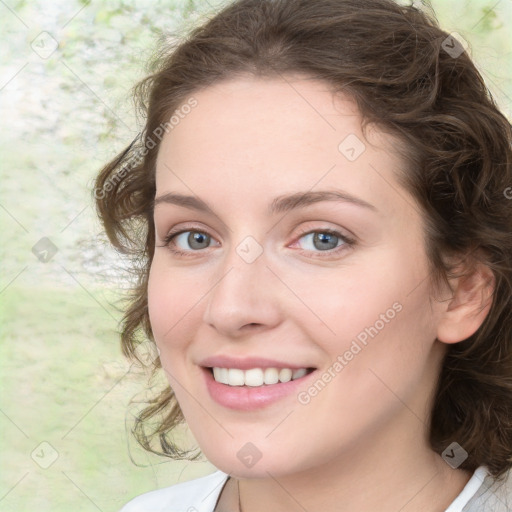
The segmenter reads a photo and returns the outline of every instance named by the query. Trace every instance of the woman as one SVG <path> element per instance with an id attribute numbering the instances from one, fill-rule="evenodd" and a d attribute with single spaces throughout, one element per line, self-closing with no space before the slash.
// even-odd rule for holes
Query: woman
<path id="1" fill-rule="evenodd" d="M 159 349 L 154 371 L 162 368 L 169 385 L 140 416 L 134 431 L 144 448 L 157 452 L 151 439 L 158 436 L 161 453 L 176 458 L 189 456 L 169 439 L 174 428 L 185 420 L 201 450 L 218 471 L 209 476 L 138 496 L 121 511 L 300 511 L 505 511 L 512 491 L 508 478 L 512 464 L 512 204 L 506 192 L 512 183 L 512 127 L 495 104 L 460 40 L 442 31 L 428 14 L 387 0 L 240 0 L 233 2 L 164 54 L 157 69 L 137 90 L 147 117 L 144 133 L 101 171 L 94 187 L 99 215 L 114 246 L 133 255 L 141 276 L 124 320 L 122 336 L 124 354 L 134 357 L 144 336 Z M 151 437 L 144 425 L 154 417 L 160 422 Z"/>

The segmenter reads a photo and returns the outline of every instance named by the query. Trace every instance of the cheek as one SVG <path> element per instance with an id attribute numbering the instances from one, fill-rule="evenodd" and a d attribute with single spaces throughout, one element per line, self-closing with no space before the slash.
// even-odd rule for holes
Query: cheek
<path id="1" fill-rule="evenodd" d="M 334 269 L 328 269 L 324 272 L 318 272 L 312 276 L 305 276 L 298 273 L 294 276 L 289 276 L 289 282 L 293 282 L 293 288 L 296 294 L 309 308 L 312 314 L 308 318 L 316 317 L 323 325 L 325 332 L 337 336 L 354 336 L 360 330 L 369 324 L 373 324 L 379 317 L 404 295 L 403 290 L 406 286 L 403 274 L 408 271 L 402 267 L 403 273 L 397 275 L 397 268 L 400 263 L 394 263 L 391 255 L 385 260 L 382 254 L 380 258 L 374 258 L 368 257 L 353 264 Z"/>
<path id="2" fill-rule="evenodd" d="M 419 354 L 424 354 L 435 337 L 435 333 L 425 277 L 426 273 L 425 260 L 421 259 L 421 254 L 413 255 L 405 253 L 399 246 L 358 261 L 358 265 L 352 265 L 338 271 L 316 275 L 314 280 L 297 275 L 295 289 L 300 290 L 300 295 L 311 310 L 302 322 L 311 339 L 321 339 L 323 347 L 332 359 L 348 350 L 362 354 L 365 350 L 381 360 L 383 356 L 395 351 L 397 359 L 405 362 Z M 356 356 L 362 363 L 366 357 Z M 366 349 L 373 345 L 372 352 Z M 357 344 L 363 349 L 358 351 Z"/>
<path id="3" fill-rule="evenodd" d="M 354 306 L 354 318 L 358 318 L 351 326 L 352 336 L 343 340 L 344 349 L 343 353 L 345 366 L 340 384 L 344 382 L 359 389 L 356 395 L 378 408 L 381 401 L 391 406 L 396 397 L 413 402 L 429 390 L 423 387 L 432 381 L 436 362 L 435 356 L 432 350 L 435 338 L 435 330 L 432 320 L 426 287 L 421 285 L 412 293 L 411 281 L 407 280 L 390 287 L 377 299 L 364 303 L 358 311 Z"/>
<path id="4" fill-rule="evenodd" d="M 166 282 L 161 277 L 156 259 L 154 259 L 151 265 L 148 282 L 148 313 L 153 334 L 156 341 L 159 345 L 165 331 L 165 325 L 168 324 L 167 329 L 171 328 L 166 312 L 174 310 L 171 306 L 171 301 L 168 293 L 166 293 L 167 287 Z"/>
<path id="5" fill-rule="evenodd" d="M 160 350 L 168 351 L 172 347 L 178 347 L 183 337 L 182 335 L 194 304 L 198 301 L 198 292 L 197 283 L 184 282 L 183 274 L 179 272 L 171 272 L 162 260 L 155 255 L 150 271 L 148 283 L 148 312 L 152 330 L 156 343 Z"/>

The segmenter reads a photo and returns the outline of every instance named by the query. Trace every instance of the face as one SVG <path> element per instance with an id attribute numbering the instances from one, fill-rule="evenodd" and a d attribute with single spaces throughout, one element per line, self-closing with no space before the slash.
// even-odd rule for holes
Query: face
<path id="1" fill-rule="evenodd" d="M 158 154 L 156 173 L 157 190 L 154 217 L 157 244 L 151 268 L 148 290 L 150 320 L 164 370 L 192 433 L 206 457 L 220 470 L 242 476 L 282 475 L 335 464 L 344 458 L 376 449 L 403 449 L 405 436 L 423 441 L 422 426 L 445 345 L 435 341 L 438 312 L 429 299 L 422 218 L 417 202 L 398 184 L 396 175 L 405 165 L 394 151 L 396 140 L 371 126 L 364 137 L 358 110 L 349 97 L 334 97 L 323 82 L 290 75 L 287 80 L 237 78 L 217 84 L 194 94 L 197 104 L 163 139 Z"/>

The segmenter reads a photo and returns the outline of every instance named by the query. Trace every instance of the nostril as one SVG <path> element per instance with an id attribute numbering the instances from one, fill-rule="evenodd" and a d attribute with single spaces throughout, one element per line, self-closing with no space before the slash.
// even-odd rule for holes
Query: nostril
<path id="1" fill-rule="evenodd" d="M 262 325 L 258 323 L 247 323 L 249 324 L 245 324 L 242 329 L 250 330 L 254 330 L 260 327 Z"/>

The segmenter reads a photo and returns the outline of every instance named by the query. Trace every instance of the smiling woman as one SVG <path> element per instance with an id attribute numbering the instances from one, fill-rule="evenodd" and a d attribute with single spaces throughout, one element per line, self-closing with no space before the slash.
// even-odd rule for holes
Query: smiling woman
<path id="1" fill-rule="evenodd" d="M 98 174 L 95 190 L 98 211 L 112 243 L 140 263 L 140 281 L 123 321 L 123 353 L 135 358 L 137 345 L 146 338 L 159 349 L 154 369 L 164 373 L 169 384 L 140 415 L 134 431 L 144 448 L 176 458 L 193 456 L 169 441 L 173 428 L 185 421 L 202 451 L 218 471 L 209 476 L 142 495 L 123 507 L 123 512 L 180 510 L 217 511 L 298 510 L 353 511 L 505 511 L 512 487 L 512 205 L 504 191 L 512 181 L 512 126 L 497 108 L 462 44 L 439 28 L 433 19 L 413 7 L 402 7 L 390 0 L 235 0 L 163 55 L 157 69 L 137 90 L 148 117 L 144 133 Z M 146 423 L 157 419 L 157 429 L 148 436 Z M 176 124 L 167 121 L 192 103 Z M 160 450 L 151 442 L 158 435 Z"/>

